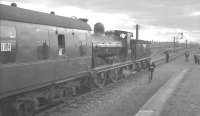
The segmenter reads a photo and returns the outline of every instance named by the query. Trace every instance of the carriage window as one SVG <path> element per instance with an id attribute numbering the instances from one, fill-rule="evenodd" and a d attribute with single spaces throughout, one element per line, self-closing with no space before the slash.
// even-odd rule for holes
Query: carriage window
<path id="1" fill-rule="evenodd" d="M 49 47 L 46 41 L 42 41 L 40 45 L 39 45 L 37 49 L 37 53 L 38 59 L 48 59 L 49 57 Z"/>
<path id="2" fill-rule="evenodd" d="M 63 34 L 59 34 L 58 37 L 58 52 L 60 56 L 64 54 L 65 52 L 65 36 Z"/>
<path id="3" fill-rule="evenodd" d="M 0 27 L 0 62 L 4 63 L 8 63 L 15 62 L 16 60 L 16 31 L 15 27 L 1 26 Z"/>
<path id="4" fill-rule="evenodd" d="M 84 56 L 87 55 L 87 46 L 86 42 L 81 42 L 80 47 L 79 45 L 80 56 Z"/>
<path id="5" fill-rule="evenodd" d="M 80 56 L 86 56 L 87 54 L 87 48 L 86 35 L 84 32 L 80 31 L 78 32 L 77 32 L 76 36 L 79 41 L 79 50 Z"/>

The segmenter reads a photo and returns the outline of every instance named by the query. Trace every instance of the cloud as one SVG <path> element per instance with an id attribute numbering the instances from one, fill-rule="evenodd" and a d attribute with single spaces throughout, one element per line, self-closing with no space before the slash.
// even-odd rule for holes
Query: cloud
<path id="1" fill-rule="evenodd" d="M 199 13 L 200 9 L 200 0 L 115 0 L 117 1 L 109 0 L 42 0 L 5 0 L 3 1 L 16 2 L 23 4 L 28 4 L 31 6 L 25 6 L 31 8 L 45 12 L 48 12 L 52 10 L 56 12 L 56 14 L 67 16 L 76 16 L 89 18 L 90 25 L 93 25 L 96 21 L 105 23 L 107 29 L 119 28 L 131 30 L 134 30 L 134 25 L 137 23 L 141 25 L 144 25 L 155 28 L 149 28 L 145 30 L 144 28 L 141 30 L 148 32 L 154 33 L 153 39 L 156 34 L 159 34 L 168 37 L 167 33 L 176 32 L 177 29 L 181 29 L 183 31 L 188 31 L 191 33 L 195 30 L 200 31 L 200 17 Z M 194 34 L 197 35 L 199 34 Z"/>
<path id="2" fill-rule="evenodd" d="M 83 9 L 90 10 L 97 12 L 114 13 L 118 13 L 127 14 L 130 18 L 134 20 L 138 23 L 152 25 L 165 26 L 175 28 L 182 28 L 191 30 L 200 29 L 200 25 L 199 23 L 200 17 L 190 17 L 192 12 L 194 16 L 199 16 L 199 12 L 193 12 L 195 11 L 199 11 L 200 9 L 200 1 L 198 0 L 163 0 L 165 1 L 157 0 L 115 0 L 117 1 L 109 0 L 47 0 L 43 1 L 39 0 L 17 0 L 20 2 L 35 4 L 44 4 L 50 8 L 55 8 L 71 6 L 78 7 Z M 16 0 L 6 0 L 9 1 L 18 1 Z"/>
<path id="3" fill-rule="evenodd" d="M 192 13 L 191 14 L 190 16 L 200 16 L 200 11 L 196 11 Z"/>

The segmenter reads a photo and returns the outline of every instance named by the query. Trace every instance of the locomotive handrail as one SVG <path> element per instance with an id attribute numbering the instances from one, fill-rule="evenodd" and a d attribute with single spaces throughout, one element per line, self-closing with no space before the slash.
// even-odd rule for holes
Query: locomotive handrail
<path id="1" fill-rule="evenodd" d="M 150 57 L 146 57 L 146 58 L 139 59 L 134 61 L 130 60 L 129 60 L 125 62 L 118 63 L 110 65 L 106 65 L 99 67 L 94 68 L 93 70 L 98 71 L 96 72 L 101 72 L 109 70 L 118 68 L 133 64 L 136 62 L 138 62 L 142 61 L 146 59 L 150 59 Z"/>

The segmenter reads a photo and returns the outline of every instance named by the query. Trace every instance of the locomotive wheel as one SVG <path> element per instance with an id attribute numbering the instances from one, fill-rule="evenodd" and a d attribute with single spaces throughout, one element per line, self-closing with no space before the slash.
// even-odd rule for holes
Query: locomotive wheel
<path id="1" fill-rule="evenodd" d="M 2 106 L 2 116 L 18 116 L 18 114 L 17 110 L 14 106 L 13 104 L 8 102 L 9 103 L 4 103 Z"/>
<path id="2" fill-rule="evenodd" d="M 104 87 L 107 79 L 107 74 L 104 72 L 102 72 L 98 74 L 94 79 L 94 81 L 97 87 L 102 88 Z"/>
<path id="3" fill-rule="evenodd" d="M 26 101 L 28 102 L 21 103 L 15 102 L 11 103 L 11 102 L 6 103 L 3 105 L 2 116 L 34 116 L 34 106 L 33 102 L 32 102 Z"/>
<path id="4" fill-rule="evenodd" d="M 79 88 L 81 92 L 89 91 L 90 89 L 90 82 L 88 81 L 90 81 L 88 77 L 83 78 L 80 82 L 80 88 Z"/>
<path id="5" fill-rule="evenodd" d="M 136 63 L 136 71 L 139 72 L 141 71 L 141 65 L 138 63 Z"/>
<path id="6" fill-rule="evenodd" d="M 118 74 L 120 79 L 126 78 L 125 77 L 124 72 L 125 68 L 123 67 L 124 68 L 120 68 Z"/>
<path id="7" fill-rule="evenodd" d="M 18 112 L 18 116 L 34 116 L 34 106 L 33 102 L 29 101 L 27 101 L 25 102 L 19 106 Z"/>
<path id="8" fill-rule="evenodd" d="M 114 83 L 118 81 L 119 77 L 118 74 L 118 70 L 116 69 L 109 71 L 109 76 L 110 80 Z"/>

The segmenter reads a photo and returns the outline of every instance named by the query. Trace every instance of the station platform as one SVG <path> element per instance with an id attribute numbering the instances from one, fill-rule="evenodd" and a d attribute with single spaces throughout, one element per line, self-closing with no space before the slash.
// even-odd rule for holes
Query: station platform
<path id="1" fill-rule="evenodd" d="M 135 116 L 200 116 L 200 65 L 194 64 L 193 60 L 191 57 L 189 62 L 182 62 L 182 64 L 188 64 L 184 66 L 184 69 L 175 75 L 170 79 L 144 104 L 136 114 Z"/>
<path id="2" fill-rule="evenodd" d="M 170 98 L 167 102 L 163 109 L 162 114 L 161 112 L 160 116 L 200 116 L 200 65 L 195 65 L 185 76 L 183 80 L 181 81 L 179 85 L 176 89 L 172 94 Z"/>

